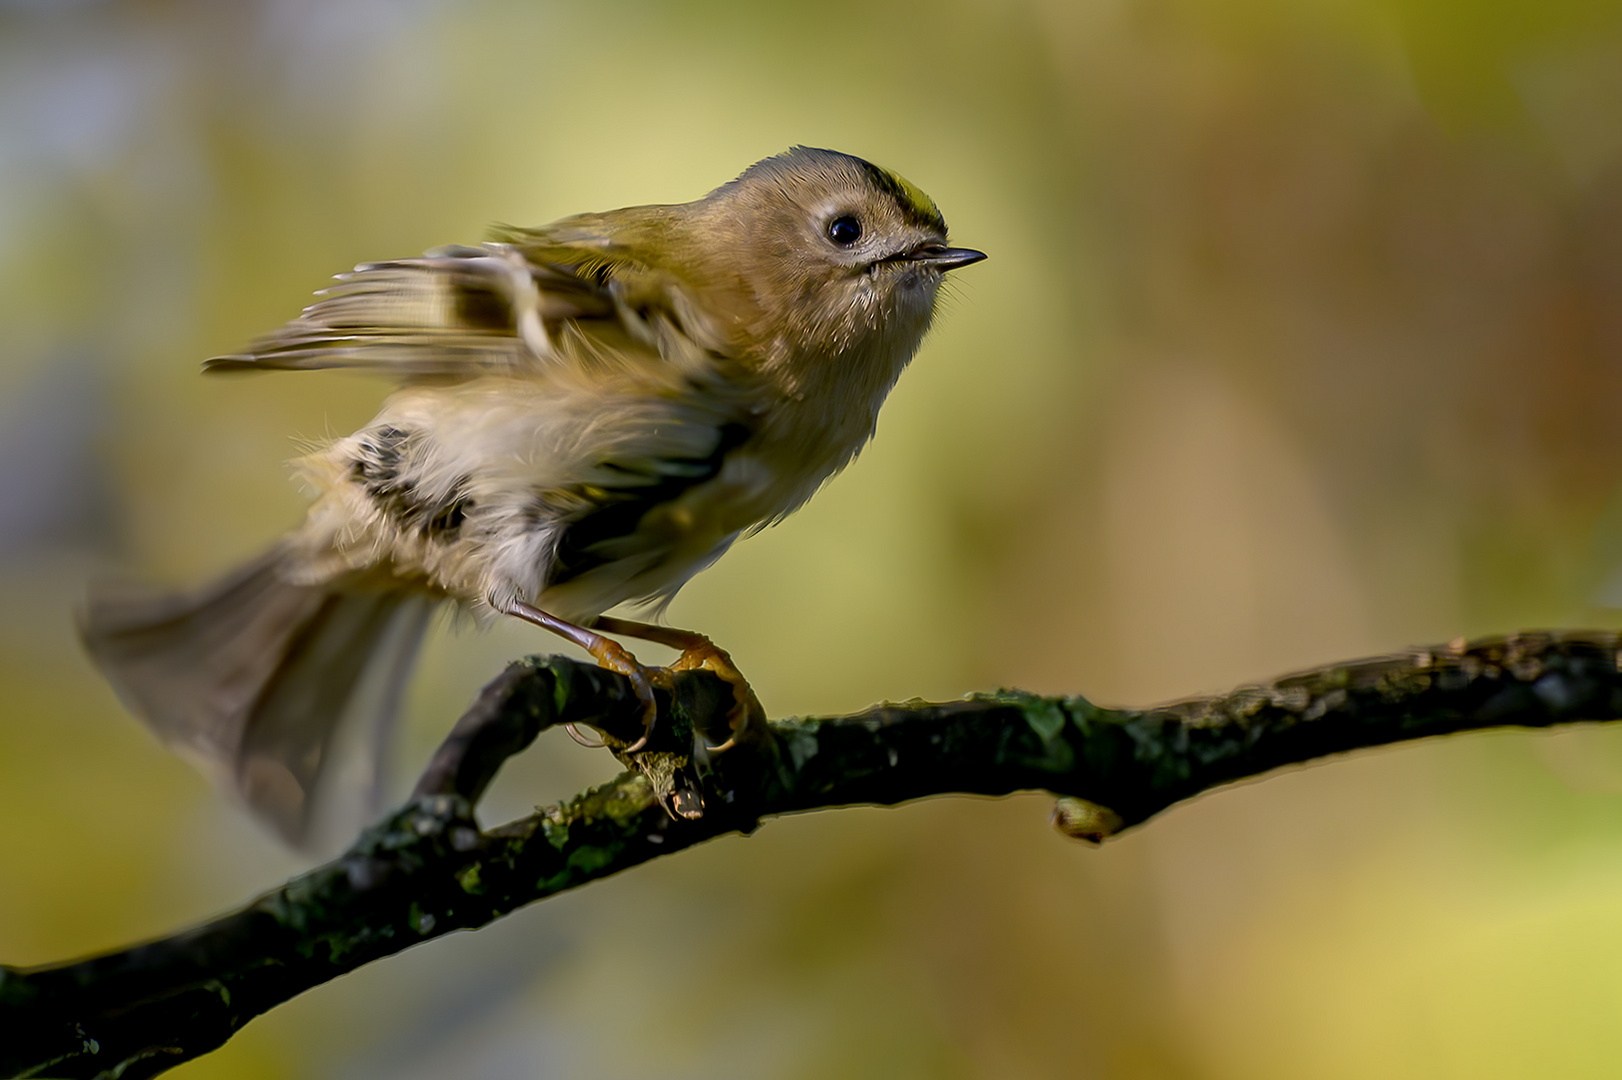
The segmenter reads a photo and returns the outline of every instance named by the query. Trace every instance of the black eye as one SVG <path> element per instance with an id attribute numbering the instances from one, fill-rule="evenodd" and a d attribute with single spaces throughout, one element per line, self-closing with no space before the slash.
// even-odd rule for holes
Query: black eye
<path id="1" fill-rule="evenodd" d="M 827 230 L 829 238 L 835 243 L 841 246 L 849 246 L 857 241 L 862 235 L 862 228 L 860 223 L 854 216 L 840 216 L 830 223 Z"/>

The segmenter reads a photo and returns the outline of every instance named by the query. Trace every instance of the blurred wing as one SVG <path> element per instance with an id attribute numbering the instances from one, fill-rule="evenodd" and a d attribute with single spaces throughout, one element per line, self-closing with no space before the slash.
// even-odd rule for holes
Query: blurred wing
<path id="1" fill-rule="evenodd" d="M 538 228 L 496 227 L 495 240 L 532 264 L 548 266 L 596 283 L 612 297 L 622 318 L 635 325 L 638 332 L 659 340 L 664 353 L 669 343 L 666 331 L 673 328 L 692 343 L 716 355 L 734 357 L 746 351 L 761 316 L 755 291 L 740 281 L 704 284 L 697 263 L 682 256 L 691 254 L 691 240 L 684 240 L 680 225 L 686 207 L 657 205 L 578 215 Z"/>
<path id="2" fill-rule="evenodd" d="M 247 352 L 207 360 L 205 371 L 296 370 L 348 367 L 404 376 L 469 376 L 553 363 L 623 362 L 628 352 L 690 362 L 701 349 L 690 332 L 693 308 L 674 279 L 598 262 L 586 267 L 539 261 L 509 243 L 492 243 L 477 247 L 442 247 L 420 258 L 366 264 L 338 277 L 300 317 L 252 344 Z"/>

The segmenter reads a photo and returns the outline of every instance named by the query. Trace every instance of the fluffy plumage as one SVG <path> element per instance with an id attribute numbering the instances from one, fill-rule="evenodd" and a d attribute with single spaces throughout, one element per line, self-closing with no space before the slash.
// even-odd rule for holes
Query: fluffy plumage
<path id="1" fill-rule="evenodd" d="M 370 424 L 302 459 L 297 469 L 317 494 L 304 523 L 250 568 L 189 598 L 92 599 L 81 625 L 90 651 L 129 705 L 162 736 L 225 766 L 249 802 L 291 836 L 302 828 L 333 730 L 369 670 L 402 679 L 423 624 L 401 597 L 449 598 L 486 614 L 549 615 L 583 628 L 627 600 L 662 604 L 742 535 L 783 518 L 854 457 L 873 431 L 880 405 L 928 329 L 943 272 L 984 256 L 946 246 L 946 223 L 919 189 L 866 161 L 831 151 L 800 148 L 766 160 L 694 203 L 578 215 L 538 229 L 503 229 L 483 247 L 444 247 L 419 258 L 364 265 L 340 277 L 297 319 L 238 354 L 209 361 L 210 372 L 345 367 L 375 370 L 403 381 Z"/>

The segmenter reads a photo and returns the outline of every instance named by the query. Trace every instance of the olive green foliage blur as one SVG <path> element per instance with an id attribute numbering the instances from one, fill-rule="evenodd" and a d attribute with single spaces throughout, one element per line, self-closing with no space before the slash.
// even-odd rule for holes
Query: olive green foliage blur
<path id="1" fill-rule="evenodd" d="M 886 407 L 874 445 L 806 509 L 696 578 L 669 613 L 729 647 L 773 714 L 846 711 L 876 700 L 1013 685 L 1138 704 L 1403 645 L 1538 625 L 1617 625 L 1622 583 L 1622 4 L 1614 0 L 960 0 L 798 5 L 264 0 L 246 4 L 0 0 L 0 812 L 0 959 L 41 963 L 166 932 L 248 897 L 301 865 L 121 712 L 74 645 L 70 613 L 86 579 L 113 574 L 191 583 L 244 558 L 298 518 L 302 502 L 279 463 L 372 415 L 383 386 L 348 374 L 202 380 L 197 364 L 287 320 L 333 271 L 585 210 L 691 198 L 791 143 L 829 146 L 884 163 L 931 193 L 960 241 L 993 256 L 953 285 L 942 319 Z M 1040 797 L 818 814 L 768 825 L 434 944 L 306 995 L 177 1077 L 577 1076 L 1283 1078 L 1608 1077 L 1622 1051 L 1622 732 L 1478 736 L 1390 749 L 1210 796 L 1095 851 L 1059 840 Z M 438 636 L 415 683 L 393 783 L 397 793 L 477 687 L 513 656 L 558 645 L 514 627 L 481 638 L 452 628 Z M 611 773 L 606 756 L 545 739 L 503 774 L 485 817 L 511 816 Z"/>

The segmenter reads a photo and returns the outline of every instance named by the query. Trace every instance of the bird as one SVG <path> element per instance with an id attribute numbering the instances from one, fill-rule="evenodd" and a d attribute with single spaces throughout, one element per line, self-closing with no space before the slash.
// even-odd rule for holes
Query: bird
<path id="1" fill-rule="evenodd" d="M 432 610 L 447 601 L 484 622 L 514 616 L 564 637 L 631 680 L 644 709 L 644 742 L 657 717 L 651 685 L 660 676 L 611 636 L 657 641 L 682 651 L 672 669 L 707 667 L 734 685 L 729 737 L 715 751 L 757 734 L 765 713 L 727 653 L 699 633 L 607 614 L 624 603 L 651 606 L 657 619 L 679 589 L 742 538 L 786 518 L 856 456 L 873 435 L 881 405 L 931 327 L 945 274 L 986 258 L 980 250 L 949 246 L 945 221 L 932 199 L 896 173 L 846 153 L 800 146 L 760 161 L 696 201 L 580 214 L 537 228 L 496 227 L 484 244 L 438 247 L 420 257 L 368 263 L 337 276 L 300 315 L 239 353 L 206 360 L 206 374 L 349 368 L 398 381 L 369 424 L 318 447 L 293 465 L 314 496 L 303 522 L 246 565 L 199 589 L 177 593 L 92 588 L 77 620 L 85 648 L 124 703 L 165 742 L 200 759 L 286 840 L 300 841 L 341 720 L 358 710 L 378 723 L 395 709 Z"/>

